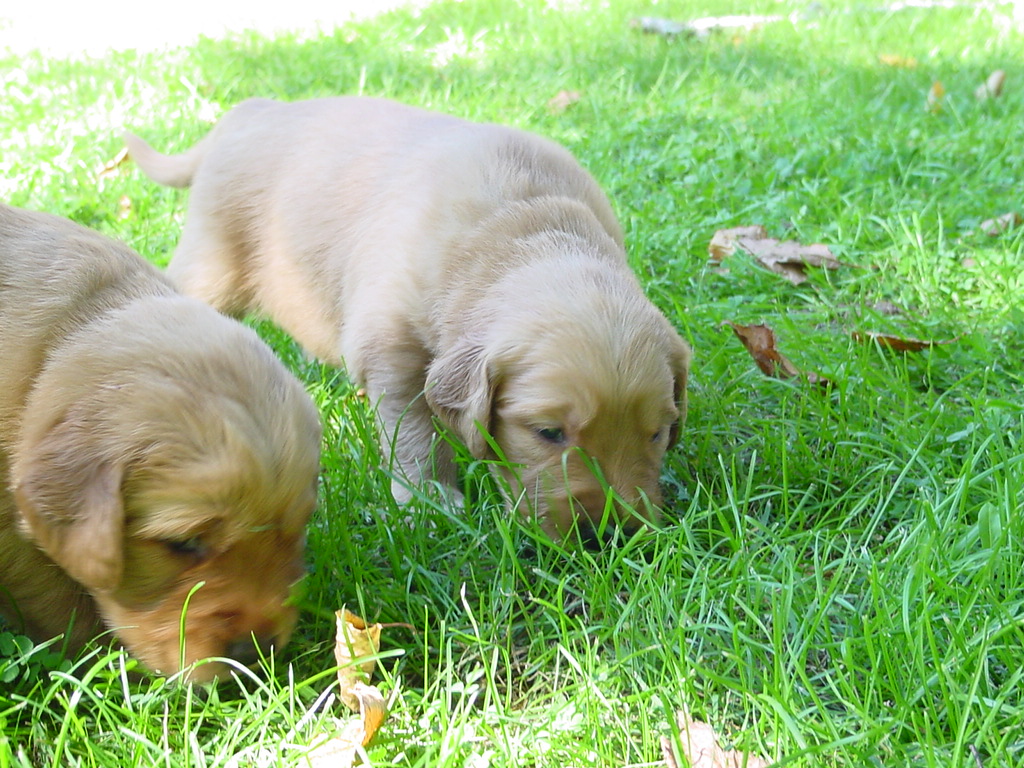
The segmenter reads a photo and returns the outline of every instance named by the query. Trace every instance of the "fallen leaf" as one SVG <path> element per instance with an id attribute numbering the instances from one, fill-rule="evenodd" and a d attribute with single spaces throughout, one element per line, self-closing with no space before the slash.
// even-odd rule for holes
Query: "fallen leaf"
<path id="1" fill-rule="evenodd" d="M 1005 81 L 1005 70 L 995 70 L 989 76 L 974 92 L 976 99 L 980 100 L 984 100 L 997 98 L 1001 95 Z"/>
<path id="2" fill-rule="evenodd" d="M 762 239 L 767 238 L 767 230 L 761 225 L 753 225 L 716 231 L 711 240 L 708 247 L 709 254 L 716 260 L 721 261 L 734 253 L 739 239 Z"/>
<path id="3" fill-rule="evenodd" d="M 801 371 L 778 350 L 776 337 L 772 329 L 763 324 L 751 325 L 738 324 L 726 321 L 743 344 L 761 371 L 767 376 L 780 379 L 799 378 L 805 379 L 810 383 L 822 386 L 831 386 L 831 381 L 815 373 Z"/>
<path id="4" fill-rule="evenodd" d="M 904 68 L 909 69 L 916 68 L 918 64 L 917 58 L 891 54 L 880 54 L 878 58 L 880 62 L 884 65 L 895 68 Z"/>
<path id="5" fill-rule="evenodd" d="M 1024 223 L 1024 219 L 1018 212 L 1009 212 L 995 218 L 984 221 L 978 226 L 981 232 L 991 237 L 995 237 L 1010 229 L 1016 228 Z"/>
<path id="6" fill-rule="evenodd" d="M 939 340 L 923 340 L 911 338 L 905 338 L 879 333 L 854 331 L 852 335 L 853 339 L 862 343 L 876 343 L 881 346 L 897 351 L 919 351 L 941 345 L 954 343 L 957 339 Z"/>
<path id="7" fill-rule="evenodd" d="M 943 99 L 945 95 L 945 89 L 943 85 L 940 81 L 934 81 L 927 94 L 926 101 L 926 109 L 931 113 L 936 114 L 942 110 L 943 104 Z"/>
<path id="8" fill-rule="evenodd" d="M 707 249 L 712 258 L 720 261 L 740 249 L 750 254 L 761 265 L 785 277 L 796 286 L 808 279 L 805 270 L 808 266 L 836 269 L 841 265 L 825 244 L 803 245 L 794 241 L 781 241 L 768 237 L 765 227 L 757 225 L 716 231 Z"/>
<path id="9" fill-rule="evenodd" d="M 547 106 L 549 111 L 553 114 L 559 114 L 565 112 L 569 107 L 581 100 L 581 93 L 577 91 L 560 90 L 557 94 L 548 101 Z"/>
<path id="10" fill-rule="evenodd" d="M 368 627 L 363 619 L 344 608 L 336 612 L 337 632 L 335 648 L 335 656 L 338 666 L 339 694 L 343 702 L 354 711 L 360 711 L 360 701 L 353 691 L 357 683 L 368 683 L 376 663 L 373 658 L 365 659 L 376 655 L 379 650 L 379 642 L 382 626 L 378 624 Z"/>
<path id="11" fill-rule="evenodd" d="M 677 713 L 677 722 L 679 733 L 679 743 L 683 756 L 691 768 L 768 768 L 772 763 L 757 755 L 737 750 L 725 750 L 720 746 L 718 737 L 713 728 L 706 723 L 690 718 L 685 710 Z M 662 750 L 665 762 L 671 768 L 680 768 L 671 739 L 662 737 Z"/>
<path id="12" fill-rule="evenodd" d="M 314 747 L 306 756 L 307 765 L 311 768 L 350 768 L 354 763 L 360 747 L 362 745 L 363 727 L 361 721 L 351 721 L 344 726 L 340 733 L 323 741 L 314 743 Z"/>
<path id="13" fill-rule="evenodd" d="M 107 178 L 117 175 L 118 169 L 128 158 L 128 152 L 127 148 L 122 148 L 115 157 L 106 163 L 97 173 L 97 178 Z"/>

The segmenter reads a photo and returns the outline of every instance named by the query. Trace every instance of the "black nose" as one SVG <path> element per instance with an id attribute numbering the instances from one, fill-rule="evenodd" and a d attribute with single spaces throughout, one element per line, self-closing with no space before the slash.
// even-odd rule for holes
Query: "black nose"
<path id="1" fill-rule="evenodd" d="M 274 638 L 269 635 L 256 636 L 252 634 L 233 640 L 226 649 L 226 655 L 246 666 L 252 665 L 258 662 L 260 658 L 268 653 L 273 645 Z"/>
<path id="2" fill-rule="evenodd" d="M 577 522 L 577 529 L 580 542 L 587 551 L 598 551 L 610 545 L 619 544 L 627 540 L 635 533 L 637 529 L 622 529 L 614 525 L 606 525 L 602 534 L 600 536 L 594 524 L 589 518 L 579 518 Z"/>

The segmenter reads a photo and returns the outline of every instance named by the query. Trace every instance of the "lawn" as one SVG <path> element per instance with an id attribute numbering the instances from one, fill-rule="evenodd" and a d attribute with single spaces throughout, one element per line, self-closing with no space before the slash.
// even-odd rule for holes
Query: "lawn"
<path id="1" fill-rule="evenodd" d="M 0 200 L 60 214 L 120 239 L 162 266 L 174 251 L 188 192 L 157 187 L 129 164 L 103 171 L 120 150 L 119 132 L 128 127 L 165 151 L 185 149 L 231 106 L 252 95 L 289 99 L 361 92 L 526 128 L 566 144 L 609 192 L 625 228 L 630 259 L 651 297 L 695 348 L 687 426 L 665 465 L 666 519 L 658 529 L 595 553 L 550 543 L 532 524 L 507 516 L 484 466 L 464 460 L 470 508 L 459 512 L 424 497 L 400 511 L 389 496 L 388 460 L 376 450 L 368 406 L 341 373 L 314 362 L 267 321 L 252 321 L 318 400 L 326 425 L 321 496 L 310 530 L 303 618 L 291 644 L 260 668 L 206 689 L 132 672 L 134 662 L 100 639 L 82 658 L 60 659 L 59 644 L 36 648 L 0 629 L 0 766 L 306 766 L 309 746 L 352 716 L 334 699 L 333 612 L 343 605 L 385 627 L 376 682 L 390 702 L 390 717 L 365 753 L 376 766 L 654 766 L 680 751 L 679 712 L 712 725 L 724 745 L 789 766 L 907 766 L 995 768 L 1024 765 L 1024 309 L 1024 227 L 988 235 L 981 222 L 1023 208 L 1024 37 L 1007 4 L 883 8 L 884 2 L 441 0 L 418 11 L 393 11 L 317 36 L 243 34 L 158 53 L 121 52 L 90 59 L 0 54 Z M 718 229 L 754 224 L 780 239 L 827 244 L 843 266 L 810 270 L 797 286 L 740 252 L 717 264 L 706 248 Z M 794 366 L 829 378 L 831 387 L 763 375 L 726 322 L 769 325 Z M 737 13 L 784 14 L 783 20 L 696 37 L 646 33 L 630 21 L 645 16 L 676 20 Z M 864 334 L 947 342 L 917 351 L 894 351 Z M 997 68 L 1007 72 L 1002 95 L 980 101 L 973 92 Z M 564 110 L 548 103 L 562 90 L 579 96 Z"/>

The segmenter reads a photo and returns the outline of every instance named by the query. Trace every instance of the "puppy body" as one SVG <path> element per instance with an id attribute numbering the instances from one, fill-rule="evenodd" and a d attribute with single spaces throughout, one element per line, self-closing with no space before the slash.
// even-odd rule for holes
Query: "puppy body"
<path id="1" fill-rule="evenodd" d="M 283 645 L 295 622 L 295 609 L 285 604 L 291 586 L 301 575 L 305 524 L 315 501 L 320 429 L 316 411 L 300 384 L 290 376 L 255 334 L 196 300 L 178 294 L 164 276 L 125 247 L 57 217 L 0 207 L 0 598 L 0 611 L 15 627 L 41 640 L 66 630 L 73 617 L 70 645 L 74 649 L 106 625 L 148 667 L 167 673 L 207 656 L 253 657 L 253 641 Z M 206 679 L 225 672 L 223 664 L 198 666 L 192 679 Z M 178 627 L 185 612 L 183 649 Z"/>
<path id="2" fill-rule="evenodd" d="M 251 100 L 230 111 L 206 138 L 181 156 L 161 156 L 135 136 L 126 136 L 131 156 L 154 181 L 192 188 L 186 225 L 168 272 L 184 291 L 234 315 L 263 310 L 321 360 L 344 365 L 376 405 L 385 442 L 412 483 L 431 476 L 453 485 L 456 474 L 446 445 L 435 443 L 434 415 L 452 429 L 478 458 L 492 458 L 496 453 L 479 428 L 493 436 L 514 496 L 525 493 L 549 533 L 565 533 L 578 513 L 598 521 L 606 511 L 605 493 L 587 464 L 596 462 L 609 483 L 629 503 L 646 497 L 657 504 L 660 463 L 684 411 L 689 351 L 664 317 L 647 301 L 626 262 L 620 228 L 604 193 L 566 150 L 540 137 L 505 127 L 473 123 L 379 99 L 344 97 L 286 104 Z M 399 500 L 410 495 L 399 481 L 392 487 Z"/>

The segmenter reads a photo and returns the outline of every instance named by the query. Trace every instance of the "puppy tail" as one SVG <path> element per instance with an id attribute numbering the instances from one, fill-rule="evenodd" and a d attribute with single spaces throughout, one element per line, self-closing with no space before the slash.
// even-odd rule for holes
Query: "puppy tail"
<path id="1" fill-rule="evenodd" d="M 196 171 L 205 155 L 204 142 L 200 142 L 182 154 L 174 155 L 164 155 L 155 150 L 141 138 L 129 132 L 125 132 L 121 135 L 127 147 L 129 155 L 149 178 L 159 184 L 171 187 L 182 188 L 190 186 Z"/>

